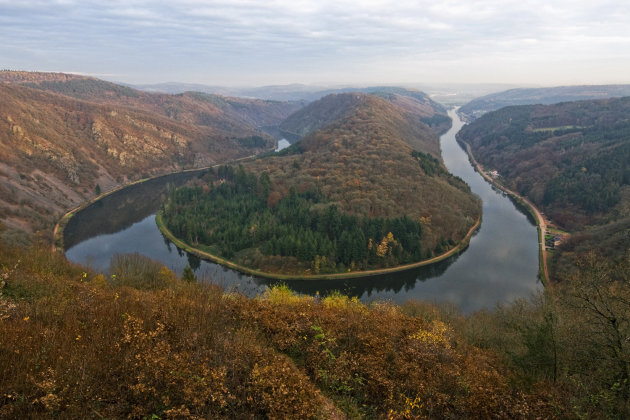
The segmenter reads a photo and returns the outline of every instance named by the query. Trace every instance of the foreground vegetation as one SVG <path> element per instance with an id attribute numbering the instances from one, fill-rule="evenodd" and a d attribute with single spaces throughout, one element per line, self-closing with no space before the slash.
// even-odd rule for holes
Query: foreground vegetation
<path id="1" fill-rule="evenodd" d="M 72 264 L 41 246 L 26 251 L 2 245 L 0 251 L 0 372 L 0 418 L 50 417 L 95 418 L 246 418 L 446 418 L 622 418 L 630 413 L 628 403 L 629 309 L 628 277 L 630 258 L 609 266 L 593 258 L 583 258 L 581 270 L 562 300 L 552 302 L 543 296 L 465 318 L 451 308 L 412 302 L 399 306 L 383 303 L 367 305 L 337 293 L 320 299 L 295 295 L 284 286 L 273 287 L 263 296 L 253 299 L 221 292 L 217 287 L 180 280 L 160 264 L 138 255 L 118 256 L 112 263 L 112 274 L 104 276 Z M 194 280 L 189 269 L 184 277 Z"/>

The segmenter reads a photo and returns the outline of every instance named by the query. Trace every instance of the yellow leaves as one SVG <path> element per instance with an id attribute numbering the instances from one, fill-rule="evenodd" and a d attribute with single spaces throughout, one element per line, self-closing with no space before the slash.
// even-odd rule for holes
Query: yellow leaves
<path id="1" fill-rule="evenodd" d="M 444 322 L 437 320 L 433 320 L 428 328 L 419 330 L 410 336 L 411 339 L 418 340 L 425 344 L 432 345 L 437 345 L 444 348 L 450 349 L 451 347 L 448 336 L 450 332 L 449 327 Z"/>
<path id="2" fill-rule="evenodd" d="M 158 274 L 158 281 L 163 284 L 167 284 L 171 283 L 171 284 L 177 281 L 177 276 L 170 270 L 165 266 L 163 266 L 159 269 Z"/>
<path id="3" fill-rule="evenodd" d="M 97 287 L 102 288 L 106 286 L 107 284 L 107 282 L 102 274 L 99 274 L 93 278 L 92 283 Z"/>
<path id="4" fill-rule="evenodd" d="M 330 309 L 336 308 L 337 309 L 348 309 L 353 308 L 357 309 L 364 308 L 366 307 L 359 301 L 357 297 L 348 298 L 349 297 L 338 292 L 333 292 L 322 300 L 322 302 L 325 308 Z"/>
<path id="5" fill-rule="evenodd" d="M 26 322 L 28 322 L 30 320 L 30 316 L 27 316 L 22 319 Z"/>
<path id="6" fill-rule="evenodd" d="M 414 400 L 404 395 L 405 401 L 404 407 L 402 411 L 396 411 L 390 408 L 387 418 L 388 420 L 403 419 L 412 419 L 421 418 L 421 411 L 423 407 L 420 396 L 416 396 Z"/>
<path id="7" fill-rule="evenodd" d="M 381 241 L 376 250 L 376 255 L 379 257 L 383 257 L 391 253 L 392 246 L 397 244 L 397 243 L 392 232 L 389 232 Z"/>
<path id="8" fill-rule="evenodd" d="M 314 299 L 309 296 L 301 296 L 292 291 L 286 284 L 280 284 L 266 289 L 262 297 L 262 298 L 275 304 L 294 304 L 302 302 L 312 301 Z"/>

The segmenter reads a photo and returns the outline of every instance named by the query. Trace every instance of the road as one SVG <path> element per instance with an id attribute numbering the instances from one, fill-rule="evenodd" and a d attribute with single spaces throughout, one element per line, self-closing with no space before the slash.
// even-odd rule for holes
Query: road
<path id="1" fill-rule="evenodd" d="M 467 152 L 473 164 L 477 170 L 489 183 L 522 202 L 530 208 L 536 220 L 537 225 L 539 229 L 539 242 L 540 256 L 542 264 L 542 273 L 545 287 L 551 290 L 551 284 L 549 278 L 547 259 L 547 251 L 545 243 L 545 239 L 547 230 L 547 222 L 542 214 L 531 201 L 512 190 L 498 183 L 491 177 L 484 172 L 483 168 L 476 160 L 468 143 L 461 141 L 465 144 Z"/>

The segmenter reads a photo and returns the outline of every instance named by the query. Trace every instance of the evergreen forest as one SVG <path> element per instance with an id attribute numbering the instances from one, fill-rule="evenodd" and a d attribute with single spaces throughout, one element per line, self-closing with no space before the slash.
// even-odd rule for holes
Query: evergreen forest
<path id="1" fill-rule="evenodd" d="M 162 211 L 163 220 L 168 229 L 176 236 L 197 247 L 201 246 L 221 257 L 244 264 L 246 255 L 259 254 L 270 256 L 287 257 L 316 274 L 362 269 L 373 269 L 414 262 L 432 256 L 433 252 L 441 253 L 454 243 L 443 240 L 432 250 L 422 249 L 422 225 L 406 215 L 394 218 L 370 217 L 349 214 L 341 211 L 318 191 L 297 192 L 292 186 L 287 195 L 274 204 L 269 198 L 271 186 L 269 176 L 265 171 L 258 177 L 242 167 L 223 166 L 207 176 L 201 185 L 191 185 L 171 190 Z"/>

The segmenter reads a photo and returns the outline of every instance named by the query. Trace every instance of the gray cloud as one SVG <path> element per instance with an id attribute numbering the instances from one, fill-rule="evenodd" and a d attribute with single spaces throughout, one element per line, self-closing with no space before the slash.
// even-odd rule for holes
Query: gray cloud
<path id="1" fill-rule="evenodd" d="M 117 74 L 121 80 L 134 82 L 176 80 L 210 83 L 249 84 L 304 82 L 384 82 L 483 81 L 544 83 L 597 83 L 627 80 L 630 68 L 630 3 L 619 1 L 546 1 L 536 0 L 352 1 L 283 1 L 220 1 L 185 0 L 176 2 L 160 1 L 0 1 L 0 63 L 2 67 Z"/>

